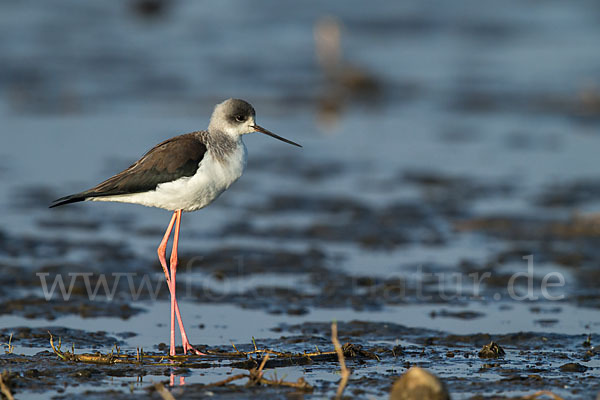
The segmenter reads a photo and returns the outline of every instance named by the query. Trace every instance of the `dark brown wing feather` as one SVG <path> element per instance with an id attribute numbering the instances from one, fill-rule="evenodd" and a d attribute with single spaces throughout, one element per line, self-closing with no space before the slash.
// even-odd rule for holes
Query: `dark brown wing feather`
<path id="1" fill-rule="evenodd" d="M 140 159 L 125 170 L 101 183 L 89 190 L 55 200 L 50 207 L 55 207 L 61 205 L 84 200 L 91 197 L 119 195 L 144 192 L 156 189 L 158 184 L 176 180 L 180 178 L 192 176 L 196 173 L 199 164 L 207 150 L 205 145 L 194 132 L 169 139 L 155 146 Z"/>

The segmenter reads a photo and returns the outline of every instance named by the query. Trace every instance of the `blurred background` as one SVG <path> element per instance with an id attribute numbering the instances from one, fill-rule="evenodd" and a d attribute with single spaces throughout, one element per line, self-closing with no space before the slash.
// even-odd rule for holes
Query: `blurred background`
<path id="1" fill-rule="evenodd" d="M 273 334 L 268 330 L 284 321 L 374 319 L 453 332 L 544 330 L 577 335 L 598 329 L 599 232 L 594 215 L 600 208 L 600 175 L 598 168 L 600 113 L 600 4 L 596 1 L 402 1 L 211 2 L 186 0 L 55 1 L 0 1 L 0 216 L 0 251 L 3 273 L 4 325 L 80 324 L 69 317 L 112 316 L 100 322 L 105 330 L 124 330 L 120 320 L 157 306 L 121 301 L 131 309 L 105 310 L 75 296 L 88 307 L 39 309 L 40 281 L 33 273 L 66 274 L 73 271 L 161 273 L 154 252 L 170 216 L 169 212 L 124 204 L 82 204 L 47 210 L 52 199 L 88 188 L 124 168 L 159 141 L 183 133 L 206 128 L 214 104 L 233 96 L 253 103 L 259 124 L 304 146 L 301 150 L 258 134 L 244 137 L 250 155 L 245 175 L 207 209 L 184 216 L 181 249 L 190 258 L 202 256 L 189 272 L 195 292 L 183 302 L 205 330 L 189 334 L 199 342 L 213 344 Z M 552 293 L 565 298 L 542 306 L 510 300 L 505 287 L 512 273 L 527 270 L 523 256 L 531 254 L 536 262 L 536 294 L 544 273 L 560 272 L 566 284 Z M 463 283 L 462 293 L 448 274 L 493 273 L 477 298 L 465 297 L 473 289 Z M 139 334 L 130 344 L 167 340 L 167 328 L 150 333 L 131 323 L 127 329 Z M 422 300 L 414 287 L 423 281 L 432 299 Z M 425 279 L 415 271 L 442 274 Z M 469 318 L 447 310 L 472 311 Z M 439 287 L 456 296 L 444 300 Z M 235 323 L 255 320 L 239 331 Z M 235 257 L 245 260 L 240 270 Z"/>

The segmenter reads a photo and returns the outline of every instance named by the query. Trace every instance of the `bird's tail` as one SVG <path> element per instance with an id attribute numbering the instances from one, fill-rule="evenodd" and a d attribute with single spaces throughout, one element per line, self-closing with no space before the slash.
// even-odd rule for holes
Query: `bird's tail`
<path id="1" fill-rule="evenodd" d="M 67 204 L 78 202 L 86 200 L 89 196 L 88 196 L 85 191 L 80 193 L 74 194 L 57 199 L 53 201 L 49 208 L 52 208 L 60 206 Z"/>

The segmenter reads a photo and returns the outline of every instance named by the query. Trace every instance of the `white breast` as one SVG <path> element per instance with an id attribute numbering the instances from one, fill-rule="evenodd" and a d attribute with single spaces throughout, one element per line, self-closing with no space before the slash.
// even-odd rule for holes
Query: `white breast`
<path id="1" fill-rule="evenodd" d="M 184 211 L 192 211 L 200 209 L 210 204 L 224 191 L 241 176 L 245 167 L 247 158 L 247 149 L 240 138 L 235 150 L 227 154 L 221 159 L 214 157 L 210 151 L 206 152 L 194 176 L 181 178 L 175 181 L 159 184 L 155 190 L 149 192 L 115 196 L 97 197 L 89 200 L 96 201 L 108 201 L 132 203 L 161 208 L 174 211 L 180 209 Z"/>

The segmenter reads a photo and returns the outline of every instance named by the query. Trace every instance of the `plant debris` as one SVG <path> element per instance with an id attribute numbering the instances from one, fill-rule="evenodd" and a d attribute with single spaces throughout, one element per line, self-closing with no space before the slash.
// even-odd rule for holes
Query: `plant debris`
<path id="1" fill-rule="evenodd" d="M 505 355 L 505 351 L 496 343 L 492 341 L 488 344 L 484 345 L 482 349 L 479 351 L 478 356 L 481 358 L 488 359 L 499 358 L 504 356 Z"/>

